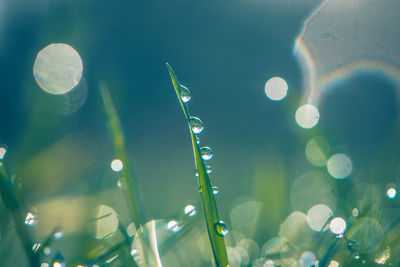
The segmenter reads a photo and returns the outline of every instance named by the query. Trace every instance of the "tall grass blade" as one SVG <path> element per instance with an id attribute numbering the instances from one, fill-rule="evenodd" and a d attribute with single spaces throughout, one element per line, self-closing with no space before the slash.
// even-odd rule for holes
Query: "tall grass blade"
<path id="1" fill-rule="evenodd" d="M 121 171 L 120 170 L 121 179 L 123 179 L 124 185 L 123 190 L 127 201 L 129 210 L 131 215 L 131 219 L 137 224 L 143 224 L 145 221 L 143 208 L 140 204 L 138 191 L 135 187 L 136 183 L 136 178 L 135 176 L 127 154 L 125 148 L 125 144 L 124 137 L 120 121 L 108 89 L 106 83 L 101 83 L 100 87 L 102 99 L 104 106 L 105 111 L 108 121 L 109 127 L 113 142 L 115 153 L 118 159 L 122 161 L 123 167 Z"/>
<path id="2" fill-rule="evenodd" d="M 193 147 L 195 165 L 198 172 L 198 179 L 201 198 L 204 210 L 206 223 L 210 241 L 216 265 L 219 266 L 229 266 L 229 264 L 224 237 L 217 232 L 217 226 L 220 222 L 215 199 L 210 181 L 205 164 L 201 156 L 200 148 L 196 141 L 196 137 L 190 124 L 190 114 L 187 105 L 182 101 L 180 93 L 181 89 L 181 86 L 174 72 L 168 63 L 166 63 L 174 88 L 189 126 L 190 134 Z"/>

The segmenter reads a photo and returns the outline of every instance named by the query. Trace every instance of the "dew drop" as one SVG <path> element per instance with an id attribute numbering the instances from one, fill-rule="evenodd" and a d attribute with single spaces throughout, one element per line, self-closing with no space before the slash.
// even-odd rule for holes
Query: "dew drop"
<path id="1" fill-rule="evenodd" d="M 184 213 L 189 216 L 191 217 L 197 214 L 197 212 L 194 206 L 192 205 L 187 205 L 184 210 Z"/>
<path id="2" fill-rule="evenodd" d="M 50 247 L 46 247 L 43 249 L 44 255 L 46 255 L 47 256 L 51 254 L 52 250 Z"/>
<path id="3" fill-rule="evenodd" d="M 212 172 L 212 170 L 210 166 L 206 166 L 207 174 L 211 174 Z"/>
<path id="4" fill-rule="evenodd" d="M 198 179 L 199 175 L 199 174 L 197 170 L 195 172 L 195 177 L 197 177 Z"/>
<path id="5" fill-rule="evenodd" d="M 361 259 L 360 258 L 360 256 L 358 252 L 357 252 L 353 254 L 353 258 L 357 260 Z"/>
<path id="6" fill-rule="evenodd" d="M 196 142 L 198 144 L 200 144 L 200 138 L 197 136 L 195 136 Z"/>
<path id="7" fill-rule="evenodd" d="M 25 224 L 29 226 L 31 226 L 35 224 L 36 222 L 36 216 L 34 215 L 30 212 L 28 212 L 25 219 Z"/>
<path id="8" fill-rule="evenodd" d="M 211 160 L 213 156 L 213 152 L 210 147 L 202 147 L 200 150 L 202 158 L 203 158 L 203 160 L 207 161 Z"/>
<path id="9" fill-rule="evenodd" d="M 195 117 L 190 117 L 190 122 L 189 120 L 193 133 L 197 135 L 198 134 L 200 134 L 203 130 L 204 129 L 202 121 L 199 118 Z"/>
<path id="10" fill-rule="evenodd" d="M 65 266 L 65 261 L 63 255 L 59 252 L 57 252 L 54 257 L 53 260 L 52 266 L 55 267 L 65 267 L 66 265 Z"/>
<path id="11" fill-rule="evenodd" d="M 386 247 L 386 249 L 382 251 L 378 252 L 378 253 L 375 258 L 375 262 L 378 264 L 382 264 L 380 265 L 386 264 L 386 263 L 390 257 L 391 253 L 391 251 L 390 247 Z"/>
<path id="12" fill-rule="evenodd" d="M 394 199 L 396 197 L 397 193 L 397 192 L 394 186 L 393 187 L 389 187 L 387 190 L 387 195 L 389 199 Z"/>
<path id="13" fill-rule="evenodd" d="M 5 147 L 0 147 L 0 159 L 1 161 L 4 157 L 7 151 Z"/>
<path id="14" fill-rule="evenodd" d="M 118 188 L 122 190 L 126 190 L 128 187 L 127 181 L 126 178 L 122 177 L 118 179 L 117 184 Z"/>
<path id="15" fill-rule="evenodd" d="M 32 246 L 32 250 L 35 254 L 39 248 L 40 248 L 41 244 L 42 243 L 36 243 Z"/>
<path id="16" fill-rule="evenodd" d="M 64 235 L 64 233 L 60 231 L 55 233 L 54 234 L 54 238 L 57 239 L 61 239 Z"/>
<path id="17" fill-rule="evenodd" d="M 179 224 L 180 223 L 174 220 L 170 220 L 167 224 L 167 228 L 172 231 L 175 232 L 179 232 L 182 228 L 183 227 Z"/>
<path id="18" fill-rule="evenodd" d="M 212 190 L 213 195 L 216 195 L 220 192 L 219 191 L 218 187 L 214 186 L 213 185 Z"/>
<path id="19" fill-rule="evenodd" d="M 228 228 L 226 224 L 222 221 L 220 221 L 215 224 L 215 229 L 218 235 L 222 236 L 223 237 L 227 235 L 228 233 Z"/>
<path id="20" fill-rule="evenodd" d="M 188 103 L 189 102 L 191 98 L 191 94 L 188 88 L 182 85 L 180 85 L 180 95 L 181 99 L 184 103 Z"/>
<path id="21" fill-rule="evenodd" d="M 359 215 L 359 210 L 356 208 L 355 207 L 352 211 L 352 216 L 354 217 L 358 217 Z"/>

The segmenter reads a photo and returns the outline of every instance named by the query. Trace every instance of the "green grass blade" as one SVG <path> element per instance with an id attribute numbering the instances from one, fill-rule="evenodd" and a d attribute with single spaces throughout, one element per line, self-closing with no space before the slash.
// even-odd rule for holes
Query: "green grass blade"
<path id="1" fill-rule="evenodd" d="M 138 191 L 135 187 L 136 183 L 136 178 L 134 174 L 133 169 L 130 163 L 129 158 L 126 152 L 124 144 L 125 143 L 122 129 L 121 124 L 111 97 L 108 89 L 105 83 L 101 83 L 100 86 L 101 94 L 110 130 L 112 137 L 114 148 L 117 158 L 123 162 L 123 168 L 120 173 L 121 177 L 124 183 L 124 187 L 123 189 L 128 205 L 129 210 L 131 215 L 131 219 L 137 224 L 141 224 L 145 221 L 143 208 L 140 204 Z"/>
<path id="2" fill-rule="evenodd" d="M 220 221 L 218 214 L 216 203 L 212 188 L 205 164 L 201 156 L 200 148 L 196 141 L 196 137 L 192 130 L 190 123 L 190 114 L 187 105 L 182 100 L 180 94 L 180 84 L 174 72 L 168 63 L 166 65 L 168 69 L 174 88 L 188 123 L 193 148 L 195 164 L 198 174 L 199 189 L 204 210 L 206 223 L 216 265 L 219 266 L 229 266 L 229 264 L 224 237 L 218 234 L 216 226 Z"/>
<path id="3" fill-rule="evenodd" d="M 24 210 L 21 206 L 21 201 L 18 196 L 15 192 L 15 189 L 8 176 L 5 168 L 2 162 L 0 160 L 0 190 L 2 199 L 4 204 L 11 213 L 14 220 L 15 226 L 19 237 L 31 266 L 33 267 L 40 266 L 40 259 L 38 254 L 34 253 L 32 248 L 34 243 L 26 227 L 25 223 L 24 214 L 22 213 Z"/>

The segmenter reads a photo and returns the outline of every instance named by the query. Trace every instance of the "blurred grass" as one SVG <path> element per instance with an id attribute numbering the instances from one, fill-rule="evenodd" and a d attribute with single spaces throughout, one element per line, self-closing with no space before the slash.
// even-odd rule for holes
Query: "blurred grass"
<path id="1" fill-rule="evenodd" d="M 137 183 L 135 175 L 131 164 L 128 156 L 125 149 L 125 141 L 121 125 L 114 105 L 110 94 L 106 85 L 103 81 L 100 85 L 101 94 L 108 123 L 114 147 L 116 158 L 122 161 L 123 167 L 120 172 L 122 181 L 124 185 L 122 189 L 124 192 L 131 216 L 132 221 L 138 224 L 143 224 L 145 221 L 145 217 L 142 205 L 140 203 L 139 191 L 136 187 Z"/>

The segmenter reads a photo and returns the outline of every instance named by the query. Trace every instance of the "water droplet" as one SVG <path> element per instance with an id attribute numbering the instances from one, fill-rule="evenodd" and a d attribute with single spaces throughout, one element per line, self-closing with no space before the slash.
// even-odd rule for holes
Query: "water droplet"
<path id="1" fill-rule="evenodd" d="M 396 197 L 397 193 L 397 192 L 394 186 L 390 187 L 387 189 L 387 194 L 388 198 L 393 199 Z"/>
<path id="2" fill-rule="evenodd" d="M 191 98 L 191 94 L 188 88 L 182 85 L 180 85 L 180 95 L 181 99 L 184 103 L 188 103 L 189 102 Z"/>
<path id="3" fill-rule="evenodd" d="M 199 174 L 197 170 L 195 172 L 195 177 L 197 177 L 198 179 Z"/>
<path id="4" fill-rule="evenodd" d="M 356 252 L 353 254 L 353 258 L 357 260 L 361 259 L 360 258 L 360 256 L 358 252 Z"/>
<path id="5" fill-rule="evenodd" d="M 352 211 L 352 216 L 354 217 L 358 217 L 359 215 L 359 210 L 356 208 L 355 207 Z"/>
<path id="6" fill-rule="evenodd" d="M 219 222 L 215 224 L 215 229 L 218 235 L 222 236 L 223 237 L 227 235 L 228 233 L 228 228 L 226 224 L 222 221 L 219 221 Z"/>
<path id="7" fill-rule="evenodd" d="M 214 186 L 212 188 L 212 192 L 215 196 L 216 195 L 220 192 L 219 191 L 218 187 Z"/>
<path id="8" fill-rule="evenodd" d="M 206 166 L 207 174 L 211 174 L 212 172 L 212 170 L 210 166 Z"/>
<path id="9" fill-rule="evenodd" d="M 189 216 L 191 217 L 197 214 L 197 212 L 194 206 L 192 205 L 187 205 L 184 210 L 184 213 Z"/>
<path id="10" fill-rule="evenodd" d="M 200 139 L 197 135 L 195 137 L 197 145 L 198 144 L 200 144 Z"/>
<path id="11" fill-rule="evenodd" d="M 35 224 L 36 222 L 36 216 L 35 216 L 30 212 L 28 212 L 25 219 L 25 224 L 31 226 Z"/>
<path id="12" fill-rule="evenodd" d="M 32 246 L 32 250 L 35 254 L 40 247 L 42 245 L 40 243 L 36 243 Z"/>
<path id="13" fill-rule="evenodd" d="M 120 188 L 122 190 L 126 190 L 128 187 L 127 183 L 126 178 L 122 177 L 118 179 L 117 184 L 118 188 Z"/>
<path id="14" fill-rule="evenodd" d="M 179 222 L 175 221 L 176 220 L 172 220 L 167 223 L 167 228 L 172 231 L 175 232 L 179 232 L 182 228 L 182 227 Z"/>
<path id="15" fill-rule="evenodd" d="M 349 239 L 347 245 L 348 249 L 352 252 L 356 252 L 359 251 L 359 244 L 354 240 Z"/>
<path id="16" fill-rule="evenodd" d="M 50 247 L 45 247 L 43 251 L 45 253 L 43 254 L 47 256 L 51 254 L 52 250 Z"/>
<path id="17" fill-rule="evenodd" d="M 6 148 L 1 146 L 0 149 L 0 159 L 1 161 L 4 157 L 7 151 Z"/>
<path id="18" fill-rule="evenodd" d="M 60 232 L 56 232 L 54 235 L 54 238 L 57 239 L 58 239 L 62 238 L 64 234 L 62 233 L 64 232 L 58 231 Z"/>
<path id="19" fill-rule="evenodd" d="M 189 120 L 193 133 L 197 135 L 198 134 L 200 134 L 203 130 L 204 129 L 202 121 L 199 118 L 195 117 L 190 117 L 190 122 Z"/>
<path id="20" fill-rule="evenodd" d="M 55 267 L 65 267 L 65 262 L 64 258 L 60 252 L 57 252 L 54 257 L 53 260 L 52 266 Z"/>
<path id="21" fill-rule="evenodd" d="M 123 164 L 121 160 L 119 159 L 114 159 L 113 161 L 112 159 L 111 165 L 111 169 L 115 172 L 120 172 L 123 168 Z"/>
<path id="22" fill-rule="evenodd" d="M 379 264 L 386 264 L 387 261 L 390 257 L 391 251 L 390 247 L 386 247 L 386 249 L 382 251 L 378 252 L 378 253 L 375 258 L 375 262 Z"/>
<path id="23" fill-rule="evenodd" d="M 213 152 L 210 147 L 202 147 L 200 150 L 202 158 L 203 158 L 203 160 L 207 161 L 211 160 L 211 159 L 213 156 Z"/>

